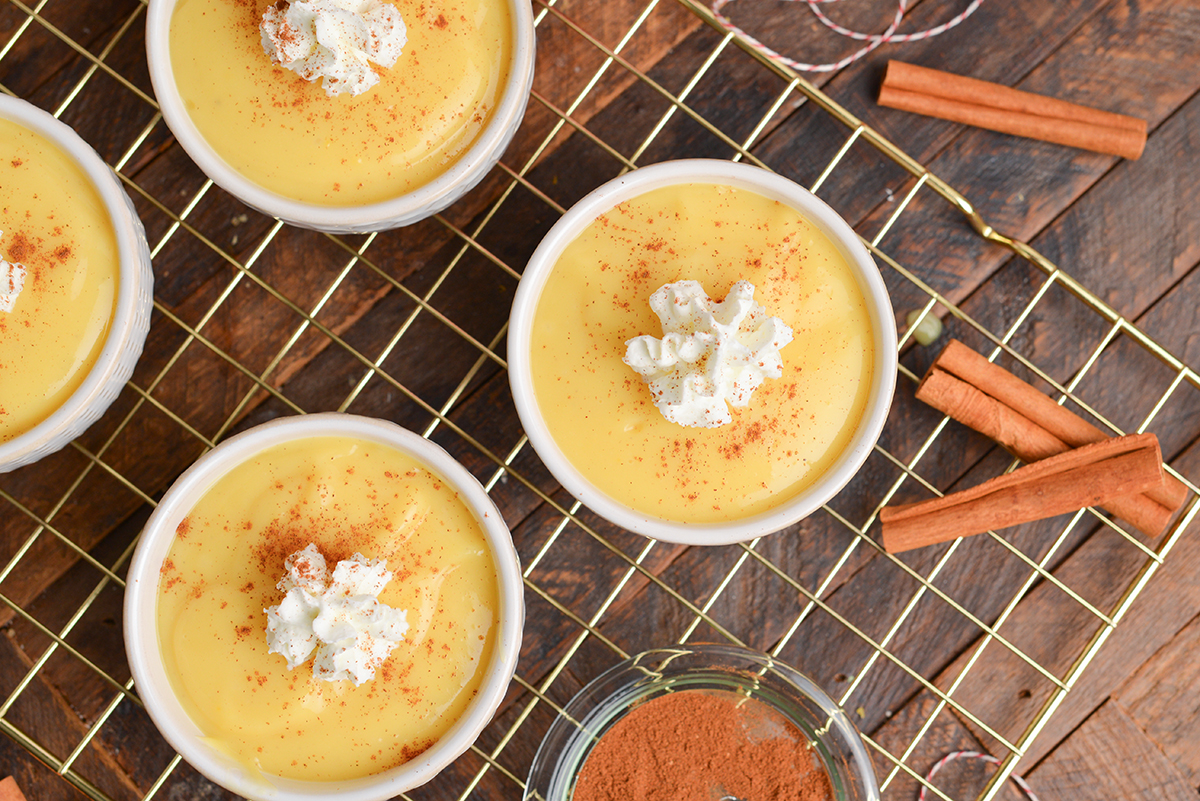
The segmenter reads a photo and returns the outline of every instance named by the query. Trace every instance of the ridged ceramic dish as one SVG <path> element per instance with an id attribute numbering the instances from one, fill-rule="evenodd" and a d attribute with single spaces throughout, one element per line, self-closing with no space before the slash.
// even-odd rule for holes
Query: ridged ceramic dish
<path id="1" fill-rule="evenodd" d="M 10 440 L 0 443 L 0 474 L 36 461 L 62 448 L 92 425 L 114 401 L 131 375 L 142 350 L 148 332 L 153 299 L 153 274 L 143 226 L 128 196 L 113 172 L 74 130 L 28 102 L 0 95 L 0 116 L 30 129 L 55 145 L 75 162 L 95 187 L 111 220 L 117 243 L 120 268 L 114 313 L 108 336 L 93 368 L 79 387 L 65 403 L 39 424 Z"/>
<path id="2" fill-rule="evenodd" d="M 473 143 L 442 175 L 412 191 L 381 202 L 352 206 L 324 205 L 304 202 L 276 193 L 246 178 L 217 153 L 201 134 L 187 112 L 175 81 L 170 52 L 170 23 L 178 0 L 150 0 L 147 15 L 146 41 L 151 80 L 165 120 L 184 150 L 217 185 L 255 209 L 297 226 L 332 233 L 358 233 L 378 231 L 409 225 L 440 212 L 476 186 L 498 161 L 520 125 L 532 85 L 535 56 L 535 44 L 531 5 L 525 0 L 507 0 L 512 21 L 512 52 L 507 79 L 492 117 Z"/>
<path id="3" fill-rule="evenodd" d="M 894 392 L 897 360 L 897 336 L 890 300 L 880 273 L 861 241 L 846 222 L 824 202 L 790 180 L 760 168 L 726 161 L 700 159 L 666 162 L 635 170 L 604 184 L 574 205 L 549 231 L 528 262 L 515 295 L 508 334 L 509 379 L 519 416 L 534 449 L 561 485 L 596 513 L 624 528 L 659 540 L 696 545 L 728 544 L 775 532 L 801 520 L 827 502 L 852 478 L 871 451 L 882 430 Z M 533 321 L 545 286 L 561 254 L 597 217 L 621 203 L 659 188 L 692 183 L 716 184 L 746 190 L 791 207 L 825 234 L 843 255 L 863 297 L 872 332 L 874 364 L 865 407 L 848 443 L 827 469 L 805 488 L 764 512 L 726 522 L 684 522 L 660 517 L 627 505 L 598 488 L 567 458 L 547 426 L 534 386 L 530 355 Z M 615 454 L 612 470 L 621 470 Z"/>
<path id="4" fill-rule="evenodd" d="M 129 569 L 125 598 L 124 623 L 126 650 L 138 693 L 157 728 L 182 757 L 212 781 L 240 795 L 264 801 L 302 801 L 335 797 L 344 801 L 381 801 L 426 783 L 470 746 L 492 717 L 504 697 L 516 665 L 524 619 L 523 586 L 518 559 L 506 524 L 480 484 L 442 448 L 405 429 L 383 421 L 336 412 L 280 419 L 249 430 L 226 441 L 202 457 L 171 486 L 148 521 Z M 213 747 L 176 697 L 160 651 L 156 610 L 161 569 L 174 540 L 177 527 L 209 489 L 230 470 L 263 450 L 286 442 L 328 436 L 355 438 L 388 446 L 412 457 L 448 482 L 479 523 L 494 560 L 499 592 L 499 608 L 495 645 L 477 693 L 457 722 L 427 750 L 397 767 L 373 775 L 342 781 L 305 781 L 282 778 L 250 770 L 218 748 Z"/>

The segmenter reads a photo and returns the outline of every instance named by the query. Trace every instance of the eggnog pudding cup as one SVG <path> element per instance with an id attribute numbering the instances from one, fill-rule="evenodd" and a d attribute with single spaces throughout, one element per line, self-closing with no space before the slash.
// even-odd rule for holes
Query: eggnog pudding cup
<path id="1" fill-rule="evenodd" d="M 0 182 L 5 194 L 0 209 L 0 474 L 26 465 L 62 448 L 96 421 L 120 393 L 142 351 L 149 325 L 153 277 L 142 224 L 115 175 L 74 131 L 45 112 L 24 101 L 0 95 Z"/>
<path id="2" fill-rule="evenodd" d="M 279 5 L 273 0 L 150 0 L 147 18 L 147 48 L 152 82 L 166 122 L 187 153 L 214 182 L 249 205 L 294 225 L 330 232 L 371 232 L 410 224 L 442 210 L 475 186 L 498 161 L 521 121 L 532 83 L 534 48 L 532 12 L 527 0 L 447 0 L 433 4 L 416 0 L 392 1 L 404 24 L 395 41 L 404 45 L 393 65 L 371 64 L 368 76 L 379 81 L 361 93 L 330 96 L 322 79 L 311 81 L 271 61 L 260 28 L 264 12 Z"/>
<path id="3" fill-rule="evenodd" d="M 890 301 L 876 266 L 851 228 L 823 202 L 791 181 L 756 167 L 715 160 L 682 160 L 642 168 L 607 183 L 577 203 L 552 228 L 528 262 L 517 291 L 510 320 L 508 355 L 510 381 L 518 412 L 531 444 L 558 481 L 591 509 L 620 526 L 656 539 L 693 544 L 727 544 L 774 532 L 805 517 L 836 494 L 861 466 L 880 434 L 894 390 L 897 344 Z M 739 373 L 715 360 L 729 358 L 725 344 L 705 357 L 687 353 L 701 342 L 727 341 L 698 327 L 704 317 L 713 332 L 734 324 L 746 369 Z M 709 375 L 738 375 L 725 400 L 688 395 L 694 387 L 725 386 Z M 687 402 L 669 402 L 680 391 Z"/>
<path id="4" fill-rule="evenodd" d="M 189 763 L 217 784 L 254 799 L 386 799 L 425 783 L 468 748 L 496 712 L 515 668 L 524 616 L 520 568 L 507 527 L 480 484 L 440 447 L 388 422 L 330 412 L 277 420 L 233 437 L 200 459 L 169 490 L 147 523 L 129 572 L 125 604 L 126 647 L 138 693 L 163 736 Z M 382 580 L 369 589 L 342 579 L 368 564 Z M 379 649 L 383 635 L 380 614 L 390 620 L 390 646 Z M 324 598 L 307 581 L 329 582 Z M 315 651 L 299 649 L 305 636 L 317 643 Z M 323 606 L 292 614 L 315 598 Z M 320 553 L 324 567 L 312 570 L 314 553 Z"/>

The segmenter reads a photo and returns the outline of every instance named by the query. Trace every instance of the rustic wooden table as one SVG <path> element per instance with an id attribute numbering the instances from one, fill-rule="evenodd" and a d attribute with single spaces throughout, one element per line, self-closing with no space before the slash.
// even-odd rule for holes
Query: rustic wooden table
<path id="1" fill-rule="evenodd" d="M 120 172 L 143 220 L 154 256 L 156 310 L 144 358 L 116 406 L 71 448 L 0 480 L 0 730 L 0 775 L 12 772 L 29 798 L 224 798 L 224 793 L 174 758 L 131 693 L 121 637 L 121 575 L 152 502 L 196 456 L 230 434 L 278 415 L 336 409 L 390 419 L 438 440 L 483 480 L 505 515 L 527 569 L 528 628 L 516 679 L 503 709 L 473 750 L 413 798 L 515 798 L 556 705 L 626 654 L 676 641 L 737 641 L 780 655 L 837 697 L 869 738 L 886 799 L 909 799 L 937 759 L 961 748 L 1011 756 L 1042 799 L 1195 798 L 1200 779 L 1200 661 L 1190 657 L 1200 638 L 1200 537 L 1185 527 L 1151 542 L 1086 513 L 890 558 L 877 547 L 876 508 L 890 496 L 904 500 L 975 483 L 1010 466 L 994 445 L 915 402 L 913 384 L 937 350 L 906 345 L 896 402 L 877 454 L 826 510 L 749 546 L 702 549 L 653 544 L 578 511 L 523 442 L 504 374 L 504 325 L 521 266 L 541 236 L 571 202 L 628 167 L 682 156 L 750 159 L 812 186 L 877 247 L 903 334 L 907 311 L 932 307 L 952 333 L 988 355 L 1002 339 L 1000 359 L 1050 392 L 1065 388 L 1118 429 L 1155 431 L 1171 464 L 1192 483 L 1200 479 L 1200 396 L 1196 374 L 1146 347 L 1149 339 L 1186 364 L 1200 366 L 1200 4 L 1196 0 L 992 2 L 941 38 L 883 47 L 858 64 L 811 80 L 827 94 L 967 198 L 995 229 L 1031 244 L 1095 297 L 979 236 L 929 179 L 887 157 L 842 122 L 677 2 L 534 2 L 539 49 L 534 95 L 518 139 L 484 184 L 439 218 L 378 236 L 333 238 L 277 224 L 211 186 L 173 140 L 155 107 L 144 57 L 144 4 L 133 0 L 12 0 L 0 10 L 0 88 L 61 115 Z M 879 108 L 872 99 L 889 56 L 1148 119 L 1151 133 L 1144 157 L 1134 163 Z M 796 57 L 834 61 L 853 46 L 822 28 L 802 4 L 744 0 L 726 7 L 739 24 Z M 944 798 L 975 799 L 995 769 L 974 761 L 951 763 L 932 782 Z M 884 0 L 850 0 L 829 10 L 851 28 L 882 31 L 893 11 Z M 963 3 L 915 2 L 904 31 L 939 23 Z"/>

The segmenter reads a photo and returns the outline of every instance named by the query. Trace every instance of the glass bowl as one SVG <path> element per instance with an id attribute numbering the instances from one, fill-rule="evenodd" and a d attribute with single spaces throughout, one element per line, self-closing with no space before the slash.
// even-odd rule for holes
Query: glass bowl
<path id="1" fill-rule="evenodd" d="M 594 745 L 608 730 L 639 704 L 669 693 L 687 690 L 731 693 L 759 701 L 784 716 L 806 736 L 830 780 L 835 801 L 878 801 L 880 794 L 871 761 L 860 735 L 846 713 L 808 677 L 767 655 L 739 647 L 720 645 L 688 645 L 649 650 L 622 662 L 593 680 L 566 705 L 546 734 L 533 760 L 524 795 L 525 801 L 570 801 L 578 776 Z"/>

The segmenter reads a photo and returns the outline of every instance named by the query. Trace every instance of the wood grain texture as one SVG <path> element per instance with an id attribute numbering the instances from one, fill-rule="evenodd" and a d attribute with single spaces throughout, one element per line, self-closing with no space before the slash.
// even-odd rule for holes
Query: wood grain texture
<path id="1" fill-rule="evenodd" d="M 1024 765 L 1038 764 L 1114 692 L 1141 663 L 1151 657 L 1200 611 L 1200 591 L 1193 578 L 1200 569 L 1200 533 L 1194 525 L 1178 542 L 1169 558 L 1140 596 L 1026 753 Z M 1052 685 L 1004 648 L 991 645 L 955 694 L 956 700 L 988 724 L 1010 737 L 1016 737 L 1053 690 Z M 1052 585 L 1042 583 L 1021 601 L 1001 631 L 1040 664 L 1062 676 L 1099 623 L 1092 615 Z M 1128 542 L 1102 532 L 1078 547 L 1055 573 L 1061 581 L 1102 609 L 1109 609 L 1137 563 L 1130 558 Z M 944 689 L 958 676 L 971 652 L 967 652 L 934 681 Z M 967 724 L 987 751 L 1001 754 L 1001 746 L 971 724 Z M 1182 467 L 1200 467 L 1200 455 L 1194 450 L 1185 455 Z M 895 731 L 899 718 L 884 728 Z M 904 735 L 894 734 L 890 737 L 902 740 Z"/>
<path id="2" fill-rule="evenodd" d="M 1200 651 L 1200 618 L 1193 618 L 1190 623 L 1139 668 L 1114 694 L 1133 719 L 1173 762 L 1192 786 L 1200 785 L 1200 753 L 1195 746 L 1200 740 L 1200 703 L 1195 688 L 1200 685 L 1200 661 L 1195 657 Z"/>
<path id="3" fill-rule="evenodd" d="M 1155 129 L 1195 94 L 1200 66 L 1200 43 L 1196 42 L 1195 8 L 1189 4 L 1161 2 L 1136 4 L 1114 3 L 1102 6 L 1074 34 L 1017 84 L 1018 88 L 1146 118 Z M 1116 159 L 969 129 L 924 161 L 932 172 L 962 190 L 992 225 L 1012 236 L 1029 241 L 1115 165 Z M 932 284 L 957 303 L 1010 256 L 1005 250 L 981 242 L 967 226 L 949 226 L 942 201 L 918 196 L 902 223 L 881 244 L 895 258 L 929 276 Z M 900 284 L 893 293 L 893 305 L 902 312 L 924 298 Z M 1139 262 L 1141 250 L 1106 250 L 1104 258 Z M 868 231 L 877 230 L 891 209 L 881 206 L 863 226 Z M 1078 278 L 1084 263 L 1073 256 L 1055 261 Z M 1161 61 L 1140 51 L 1150 37 L 1161 47 Z M 882 115 L 902 112 L 877 111 L 863 118 L 870 124 L 885 124 Z M 1146 162 L 1122 163 L 1126 171 Z M 1121 291 L 1136 292 L 1138 284 L 1133 282 Z M 1104 295 L 1109 284 L 1095 284 Z M 1058 5 L 1044 12 L 1058 14 Z"/>
<path id="4" fill-rule="evenodd" d="M 1167 639 L 1189 618 L 1196 599 L 1186 583 L 1168 584 L 1160 604 L 1116 632 L 1112 641 L 1084 675 L 1082 683 L 1067 699 L 1033 746 L 1029 759 L 1035 762 L 1100 703 L 1138 661 Z M 1158 364 L 1136 348 L 1122 343 L 1101 361 L 1093 380 L 1085 381 L 1079 392 L 1095 406 L 1129 429 L 1140 424 L 1139 411 L 1148 412 L 1153 393 L 1165 390 L 1168 378 Z M 1064 293 L 1051 295 L 1014 339 L 1014 346 L 1063 381 L 1089 352 L 1087 310 Z M 1020 718 L 1035 709 L 1026 705 L 1036 694 L 1019 703 L 1013 701 L 1023 689 L 1034 693 L 1033 678 L 1027 668 L 1023 669 L 1032 686 L 1019 686 L 1022 668 L 1010 662 L 980 674 L 1003 682 L 968 695 L 968 707 L 976 702 L 976 695 L 991 694 L 996 700 L 982 708 L 990 716 L 993 711 L 1013 731 L 1020 731 Z M 1108 211 L 1123 204 L 1134 214 L 1139 201 L 1136 195 L 1116 196 L 1117 181 L 1128 180 L 1124 165 L 1108 177 L 1078 203 L 1045 236 L 1053 238 L 1060 229 L 1081 246 L 1099 226 L 1079 225 L 1094 203 Z M 1162 433 L 1165 448 L 1176 453 L 1196 436 L 1196 393 L 1185 386 L 1151 426 Z M 1001 272 L 964 303 L 965 309 L 996 330 L 1004 330 L 1002 315 L 1015 313 L 997 302 L 997 298 L 1019 299 L 1023 290 Z M 1191 315 L 1189 286 L 1171 292 L 1170 278 L 1151 272 L 1143 279 L 1167 293 L 1155 308 L 1130 310 L 1144 315 L 1144 321 L 1165 334 L 1176 314 Z M 1070 582 L 1081 579 L 1085 597 L 1094 602 L 1106 597 L 1103 587 L 1086 580 L 1089 576 L 1102 577 L 1112 586 L 1119 586 L 1123 575 L 1111 573 L 1114 562 L 1127 558 L 1115 551 L 1092 558 L 1092 565 L 1070 575 Z M 1028 635 L 1028 640 L 1051 642 L 1073 628 L 1051 608 L 1071 603 L 1056 590 L 1039 590 L 1048 605 L 1040 624 L 1051 629 Z M 1086 261 L 1085 283 L 1104 285 L 1133 281 L 1123 265 L 1107 260 L 1100 263 Z M 1191 102 L 1154 136 L 1174 140 L 1195 104 Z M 1187 539 L 1172 554 L 1184 578 L 1196 567 Z M 1195 360 L 1196 346 L 1181 327 L 1173 335 L 1179 354 Z M 1152 158 L 1152 173 L 1177 160 L 1173 145 Z M 1190 454 L 1177 464 L 1186 474 L 1194 475 L 1198 464 Z M 1180 250 L 1187 250 L 1197 234 L 1192 233 L 1175 240 Z M 1051 665 L 1057 660 L 1042 650 L 1034 650 Z M 1082 641 L 1064 646 L 1063 655 Z M 1137 222 L 1129 222 L 1126 229 L 1132 233 Z M 1141 603 L 1152 604 L 1152 592 Z M 1071 331 L 1084 334 L 1072 339 Z"/>
<path id="5" fill-rule="evenodd" d="M 58 759 L 65 759 L 82 739 L 87 729 L 63 701 L 57 691 L 40 676 L 36 676 L 23 690 L 5 716 L 7 721 L 28 735 Z M 90 743 L 82 751 L 74 766 L 75 771 L 117 801 L 139 797 L 137 789 L 110 754 Z M 25 753 L 22 747 L 3 737 L 0 741 L 0 758 L 8 757 L 4 760 L 5 770 L 12 769 L 22 785 L 33 799 L 80 798 L 80 794 L 60 777 L 44 770 L 32 771 L 27 767 L 32 758 L 18 756 L 16 752 Z M 27 657 L 10 636 L 0 636 L 0 691 L 7 697 L 33 667 L 33 660 Z"/>
<path id="6" fill-rule="evenodd" d="M 972 16 L 970 26 L 960 26 L 936 38 L 910 44 L 901 51 L 906 61 L 1010 85 L 1017 84 L 1057 51 L 1078 27 L 1099 11 L 1102 5 L 1088 2 L 1059 3 L 1052 7 L 1024 0 L 1001 9 L 983 6 Z M 967 132 L 959 125 L 877 108 L 875 101 L 887 54 L 880 52 L 844 70 L 825 86 L 827 93 L 858 118 L 866 121 L 916 159 L 926 164 Z M 756 152 L 774 168 L 807 185 L 850 134 L 820 114 L 796 114 L 775 132 Z M 841 213 L 855 223 L 873 213 L 886 214 L 894 205 L 885 190 L 900 192 L 909 175 L 874 155 L 869 148 L 855 148 L 848 169 L 834 171 L 821 195 L 832 200 Z M 918 30 L 944 21 L 944 10 L 933 3 L 922 3 L 905 21 Z M 977 31 L 1005 31 L 1004 37 L 981 37 Z M 943 247 L 942 254 L 958 261 L 955 251 Z M 791 146 L 795 141 L 805 141 L 804 149 Z M 988 139 L 985 146 L 992 149 L 995 139 Z M 969 190 L 969 183 L 955 186 Z"/>
<path id="7" fill-rule="evenodd" d="M 927 732 L 916 745 L 906 763 L 913 772 L 925 778 L 934 765 L 949 753 L 966 750 L 984 752 L 984 747 L 954 714 L 944 710 L 937 712 L 938 698 L 927 691 L 921 691 L 873 734 L 877 743 L 891 754 L 901 754 L 910 747 L 915 733 L 925 727 Z M 964 759 L 949 763 L 929 782 L 953 799 L 974 799 L 982 791 L 993 769 L 981 761 Z M 905 799 L 915 798 L 922 785 L 908 774 L 900 771 L 890 786 L 888 796 Z M 881 782 L 895 766 L 892 761 L 872 749 L 876 773 Z M 1002 793 L 999 797 L 1008 801 L 1024 797 L 1015 791 Z"/>
<path id="8" fill-rule="evenodd" d="M 1197 792 L 1119 705 L 1110 700 L 1090 717 L 1041 765 L 1027 777 L 1041 798 L 1051 801 L 1107 801 L 1118 798 L 1133 801 L 1196 801 Z"/>

